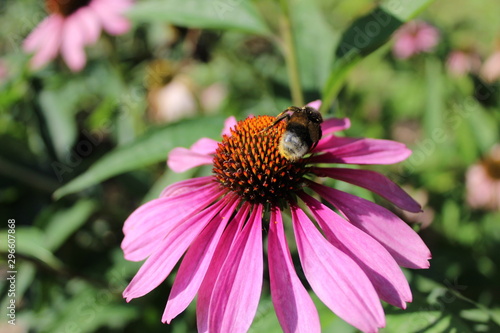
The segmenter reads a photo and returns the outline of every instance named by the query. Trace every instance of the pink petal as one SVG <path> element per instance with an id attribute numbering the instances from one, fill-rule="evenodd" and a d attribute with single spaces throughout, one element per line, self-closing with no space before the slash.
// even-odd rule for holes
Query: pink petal
<path id="1" fill-rule="evenodd" d="M 385 327 L 384 313 L 376 292 L 368 278 L 358 265 L 348 256 L 328 242 L 315 227 L 302 210 L 291 204 L 293 226 L 300 259 L 305 275 L 313 290 L 327 307 L 344 320 L 364 332 L 377 332 L 379 327 Z"/>
<path id="2" fill-rule="evenodd" d="M 350 128 L 351 124 L 349 119 L 347 118 L 329 118 L 331 119 L 327 119 L 321 124 L 322 132 L 323 136 L 324 136 L 331 133 L 341 131 Z"/>
<path id="3" fill-rule="evenodd" d="M 78 21 L 82 31 L 81 32 L 84 37 L 84 41 L 85 45 L 89 45 L 95 43 L 99 37 L 101 32 L 101 26 L 100 22 L 98 18 L 90 8 L 91 7 L 82 7 L 76 12 L 72 15 L 72 18 Z"/>
<path id="4" fill-rule="evenodd" d="M 425 23 L 420 28 L 415 38 L 416 47 L 419 51 L 423 51 L 427 52 L 432 50 L 439 42 L 439 31 L 434 27 Z"/>
<path id="5" fill-rule="evenodd" d="M 66 18 L 66 22 L 62 34 L 61 53 L 66 63 L 71 70 L 75 72 L 81 70 L 85 66 L 86 60 L 86 56 L 84 51 L 85 41 L 84 33 L 83 31 L 84 27 L 80 25 L 80 21 L 73 16 Z"/>
<path id="6" fill-rule="evenodd" d="M 213 258 L 198 293 L 196 314 L 198 330 L 200 332 L 207 332 L 209 323 L 209 309 L 214 287 L 224 262 L 226 259 L 231 248 L 240 234 L 243 225 L 247 220 L 248 214 L 252 205 L 246 202 L 245 201 L 235 217 L 224 232 L 215 251 Z"/>
<path id="7" fill-rule="evenodd" d="M 429 268 L 430 251 L 415 231 L 390 211 L 369 201 L 341 191 L 311 182 L 310 187 L 321 196 L 327 200 L 343 213 L 348 219 L 353 224 L 370 235 L 381 243 L 389 252 L 400 266 L 411 268 Z"/>
<path id="8" fill-rule="evenodd" d="M 481 76 L 488 82 L 492 82 L 499 78 L 500 76 L 500 50 L 499 50 L 490 55 L 485 61 L 482 66 L 480 72 Z"/>
<path id="9" fill-rule="evenodd" d="M 209 321 L 208 332 L 230 332 L 234 333 L 247 332 L 257 311 L 262 286 L 263 276 L 262 239 L 262 218 L 263 206 L 259 204 L 254 209 L 252 215 L 230 251 L 222 267 L 215 285 L 209 309 Z"/>
<path id="10" fill-rule="evenodd" d="M 128 2 L 121 2 L 101 1 L 92 1 L 89 5 L 95 13 L 99 17 L 104 29 L 110 34 L 115 35 L 120 35 L 125 33 L 129 30 L 131 26 L 129 20 L 124 17 L 122 13 L 128 8 L 129 4 Z"/>
<path id="11" fill-rule="evenodd" d="M 231 134 L 230 129 L 234 129 L 237 123 L 236 118 L 233 116 L 231 116 L 226 119 L 224 124 L 224 128 L 222 132 L 222 135 L 225 135 L 230 136 Z"/>
<path id="12" fill-rule="evenodd" d="M 110 17 L 105 21 L 103 23 L 104 30 L 110 34 L 113 35 L 121 35 L 129 31 L 131 27 L 131 24 L 129 20 L 124 17 L 117 15 L 110 15 Z"/>
<path id="13" fill-rule="evenodd" d="M 362 170 L 342 168 L 320 168 L 314 167 L 311 171 L 320 176 L 325 176 L 347 182 L 367 189 L 381 196 L 390 201 L 400 208 L 408 211 L 417 213 L 422 211 L 421 206 L 397 185 L 386 177 L 376 172 L 367 170 Z"/>
<path id="14" fill-rule="evenodd" d="M 208 138 L 201 138 L 192 145 L 190 149 L 193 152 L 200 154 L 209 155 L 213 155 L 218 147 L 219 142 L 215 140 Z"/>
<path id="15" fill-rule="evenodd" d="M 203 280 L 213 256 L 214 252 L 223 232 L 240 200 L 235 200 L 232 204 L 225 207 L 222 210 L 199 235 L 190 247 L 183 259 L 177 274 L 162 318 L 162 322 L 169 322 L 180 313 L 185 310 L 194 298 Z"/>
<path id="16" fill-rule="evenodd" d="M 192 150 L 180 147 L 178 147 L 171 150 L 168 157 L 167 164 L 169 168 L 175 172 L 183 172 L 195 167 L 203 165 L 207 165 L 212 164 L 213 160 L 213 156 L 211 156 L 194 152 Z"/>
<path id="17" fill-rule="evenodd" d="M 374 239 L 339 216 L 327 207 L 315 199 L 304 193 L 300 194 L 300 196 L 309 208 L 330 243 L 352 258 L 363 270 L 375 288 L 380 298 L 388 303 L 401 308 L 406 308 L 406 302 L 411 302 L 412 298 L 411 292 L 407 281 L 403 273 L 389 252 L 379 243 Z"/>
<path id="18" fill-rule="evenodd" d="M 323 154 L 312 156 L 310 159 L 311 163 L 334 163 L 357 164 L 393 164 L 404 160 L 411 155 L 411 151 L 403 144 L 394 141 L 377 139 L 359 138 L 348 138 L 342 137 L 330 136 L 320 141 L 314 151 L 319 153 L 324 152 Z"/>
<path id="19" fill-rule="evenodd" d="M 109 11 L 118 14 L 125 14 L 127 10 L 128 10 L 133 6 L 134 2 L 135 1 L 129 0 L 93 0 L 94 2 L 96 1 L 100 1 L 100 2 L 105 4 L 105 5 Z"/>
<path id="20" fill-rule="evenodd" d="M 135 261 L 139 261 L 143 260 L 151 254 L 156 248 L 162 244 L 165 236 L 173 229 L 198 212 L 202 210 L 212 203 L 225 192 L 217 186 L 206 186 L 193 193 L 187 193 L 174 198 L 164 198 L 153 200 L 143 205 L 133 212 L 125 222 L 123 229 L 125 236 L 121 245 L 127 260 Z"/>
<path id="21" fill-rule="evenodd" d="M 34 29 L 25 39 L 23 42 L 23 50 L 26 52 L 33 52 L 46 42 L 45 38 L 49 35 L 52 34 L 55 26 L 59 26 L 61 21 L 62 17 L 58 15 L 50 15 L 40 22 Z"/>
<path id="22" fill-rule="evenodd" d="M 179 224 L 164 237 L 162 243 L 150 257 L 144 263 L 122 294 L 128 302 L 134 298 L 140 297 L 148 293 L 166 279 L 166 278 L 187 249 L 206 226 L 220 211 L 224 206 L 229 205 L 235 200 L 230 197 L 226 197 L 225 199 L 221 200 L 190 218 L 183 223 Z"/>
<path id="23" fill-rule="evenodd" d="M 417 47 L 417 43 L 415 39 L 412 35 L 408 34 L 404 34 L 397 38 L 397 39 L 393 46 L 393 52 L 394 56 L 401 59 L 405 59 L 410 57 L 418 52 Z"/>
<path id="24" fill-rule="evenodd" d="M 297 276 L 292 260 L 284 232 L 282 217 L 278 207 L 272 207 L 271 214 L 268 238 L 268 256 L 271 294 L 277 317 L 284 332 L 321 332 L 319 317 L 316 308 L 309 295 Z"/>
<path id="25" fill-rule="evenodd" d="M 31 65 L 34 70 L 40 68 L 57 56 L 61 42 L 62 37 L 61 36 L 65 26 L 65 19 L 58 15 L 51 15 L 42 22 L 27 38 L 25 42 L 25 50 L 36 51 L 35 55 L 31 60 Z"/>
<path id="26" fill-rule="evenodd" d="M 206 176 L 204 177 L 200 177 L 188 179 L 183 181 L 177 182 L 166 187 L 160 194 L 160 198 L 173 197 L 178 196 L 185 193 L 191 193 L 198 190 L 201 186 L 207 185 L 215 181 L 215 176 Z"/>
<path id="27" fill-rule="evenodd" d="M 319 110 L 322 104 L 322 101 L 320 100 L 314 100 L 316 101 L 309 102 L 307 105 L 307 106 L 315 108 L 317 110 Z"/>

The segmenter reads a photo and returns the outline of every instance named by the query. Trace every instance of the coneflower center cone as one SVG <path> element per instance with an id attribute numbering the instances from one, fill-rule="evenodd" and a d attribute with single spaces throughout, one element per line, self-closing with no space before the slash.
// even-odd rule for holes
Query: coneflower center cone
<path id="1" fill-rule="evenodd" d="M 59 14 L 65 17 L 69 16 L 75 12 L 80 8 L 87 6 L 91 1 L 91 0 L 45 0 L 47 11 L 50 13 Z"/>
<path id="2" fill-rule="evenodd" d="M 255 203 L 276 203 L 290 200 L 296 191 L 303 187 L 303 177 L 308 171 L 306 160 L 302 159 L 293 163 L 284 158 L 279 152 L 279 141 L 285 130 L 286 122 L 282 121 L 274 126 L 269 127 L 277 118 L 268 116 L 261 116 L 253 118 L 248 118 L 239 122 L 231 132 L 230 136 L 224 135 L 222 141 L 218 146 L 213 162 L 213 171 L 218 182 L 223 186 L 234 192 L 247 201 Z"/>

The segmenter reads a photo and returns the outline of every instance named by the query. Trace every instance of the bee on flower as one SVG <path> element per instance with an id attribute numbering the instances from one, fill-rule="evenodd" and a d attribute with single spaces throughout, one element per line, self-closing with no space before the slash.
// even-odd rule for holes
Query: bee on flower
<path id="1" fill-rule="evenodd" d="M 402 144 L 387 140 L 340 137 L 334 133 L 349 128 L 350 120 L 334 118 L 323 120 L 317 111 L 321 101 L 315 101 L 302 108 L 290 108 L 277 117 L 265 116 L 253 117 L 237 122 L 232 118 L 227 119 L 221 142 L 203 137 L 190 148 L 176 148 L 169 153 L 168 165 L 173 171 L 180 172 L 202 165 L 212 165 L 213 175 L 178 182 L 166 188 L 158 198 L 139 207 L 125 222 L 122 248 L 128 261 L 145 261 L 123 294 L 127 301 L 145 295 L 162 283 L 182 259 L 161 320 L 169 323 L 196 298 L 197 329 L 201 332 L 245 332 L 249 329 L 257 310 L 263 283 L 264 262 L 263 237 L 267 237 L 267 253 L 271 295 L 277 317 L 285 332 L 321 332 L 318 313 L 308 292 L 297 275 L 284 232 L 285 228 L 293 228 L 301 265 L 308 283 L 324 304 L 340 317 L 363 332 L 375 332 L 386 324 L 380 300 L 404 309 L 412 299 L 411 291 L 400 266 L 417 269 L 429 267 L 430 251 L 413 229 L 390 211 L 369 201 L 318 183 L 316 177 L 328 177 L 365 188 L 383 197 L 401 209 L 411 212 L 421 212 L 421 206 L 389 179 L 374 171 L 338 167 L 331 164 L 393 164 L 405 159 L 412 153 Z M 285 225 L 283 218 L 285 211 L 291 214 L 291 225 Z M 287 143 L 300 150 L 292 154 L 284 149 Z M 294 120 L 294 115 L 302 116 L 300 126 Z M 320 116 L 315 118 L 303 118 L 306 114 Z M 338 209 L 339 214 L 324 202 Z"/>

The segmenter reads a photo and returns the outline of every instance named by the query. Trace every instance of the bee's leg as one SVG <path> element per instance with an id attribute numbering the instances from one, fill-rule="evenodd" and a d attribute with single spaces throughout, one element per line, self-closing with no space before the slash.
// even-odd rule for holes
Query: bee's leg
<path id="1" fill-rule="evenodd" d="M 261 133 L 266 131 L 274 126 L 281 121 L 285 119 L 289 120 L 290 119 L 290 115 L 285 112 L 289 111 L 288 109 L 284 111 L 276 116 L 277 119 L 269 126 L 265 128 L 261 131 Z"/>

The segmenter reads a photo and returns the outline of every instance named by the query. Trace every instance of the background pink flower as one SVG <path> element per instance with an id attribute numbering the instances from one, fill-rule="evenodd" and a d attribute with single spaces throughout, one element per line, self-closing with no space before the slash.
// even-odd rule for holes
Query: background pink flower
<path id="1" fill-rule="evenodd" d="M 404 145 L 386 140 L 338 137 L 332 133 L 349 127 L 349 119 L 328 119 L 321 125 L 324 135 L 311 156 L 292 164 L 279 154 L 278 142 L 285 129 L 284 121 L 269 129 L 275 118 L 266 116 L 247 119 L 236 124 L 233 118 L 228 120 L 221 143 L 204 137 L 189 148 L 176 148 L 169 154 L 168 165 L 173 171 L 183 171 L 199 165 L 213 165 L 214 175 L 182 181 L 166 188 L 159 198 L 139 207 L 125 222 L 122 246 L 127 260 L 145 262 L 123 293 L 127 301 L 145 295 L 162 283 L 183 256 L 161 321 L 169 322 L 186 308 L 197 294 L 197 322 L 199 332 L 247 332 L 257 310 L 263 283 L 263 214 L 269 206 L 270 218 L 264 229 L 268 231 L 268 256 L 271 294 L 277 317 L 285 332 L 320 332 L 321 328 L 317 311 L 307 291 L 298 277 L 293 264 L 285 235 L 282 211 L 288 206 L 291 212 L 292 224 L 302 268 L 311 288 L 330 309 L 346 321 L 364 332 L 375 332 L 386 324 L 380 299 L 403 309 L 412 299 L 409 286 L 399 266 L 414 268 L 429 268 L 430 252 L 416 233 L 392 212 L 369 201 L 315 182 L 315 176 L 328 177 L 360 186 L 378 194 L 402 209 L 414 212 L 421 211 L 420 205 L 389 179 L 374 171 L 324 166 L 331 163 L 354 164 L 390 164 L 406 159 L 411 153 Z M 341 216 L 310 195 L 308 191 L 313 191 L 341 212 Z M 319 227 L 321 232 L 306 214 L 306 207 Z"/>
<path id="2" fill-rule="evenodd" d="M 496 145 L 491 151 L 482 161 L 473 165 L 467 170 L 466 177 L 467 202 L 470 207 L 477 209 L 496 210 L 500 210 L 500 145 Z"/>
<path id="3" fill-rule="evenodd" d="M 477 52 L 470 50 L 456 50 L 451 52 L 448 56 L 446 63 L 447 68 L 453 75 L 457 76 L 461 76 L 465 75 L 469 73 L 478 73 L 479 69 L 481 66 L 481 59 Z"/>
<path id="4" fill-rule="evenodd" d="M 481 75 L 483 79 L 490 83 L 500 79 L 500 50 L 497 50 L 486 59 L 481 69 Z"/>
<path id="5" fill-rule="evenodd" d="M 47 8 L 51 14 L 42 21 L 26 38 L 23 45 L 25 51 L 34 53 L 31 63 L 32 68 L 36 69 L 40 68 L 52 60 L 60 53 L 68 66 L 73 71 L 80 71 L 86 64 L 85 46 L 95 43 L 99 37 L 102 29 L 113 35 L 119 35 L 129 31 L 130 23 L 122 14 L 132 5 L 132 0 L 70 0 L 64 1 L 46 0 Z"/>
<path id="6" fill-rule="evenodd" d="M 438 44 L 440 35 L 438 30 L 434 26 L 422 21 L 411 21 L 400 28 L 394 35 L 395 42 L 392 49 L 394 56 L 401 59 L 405 59 L 417 54 L 424 52 L 429 52 Z"/>

